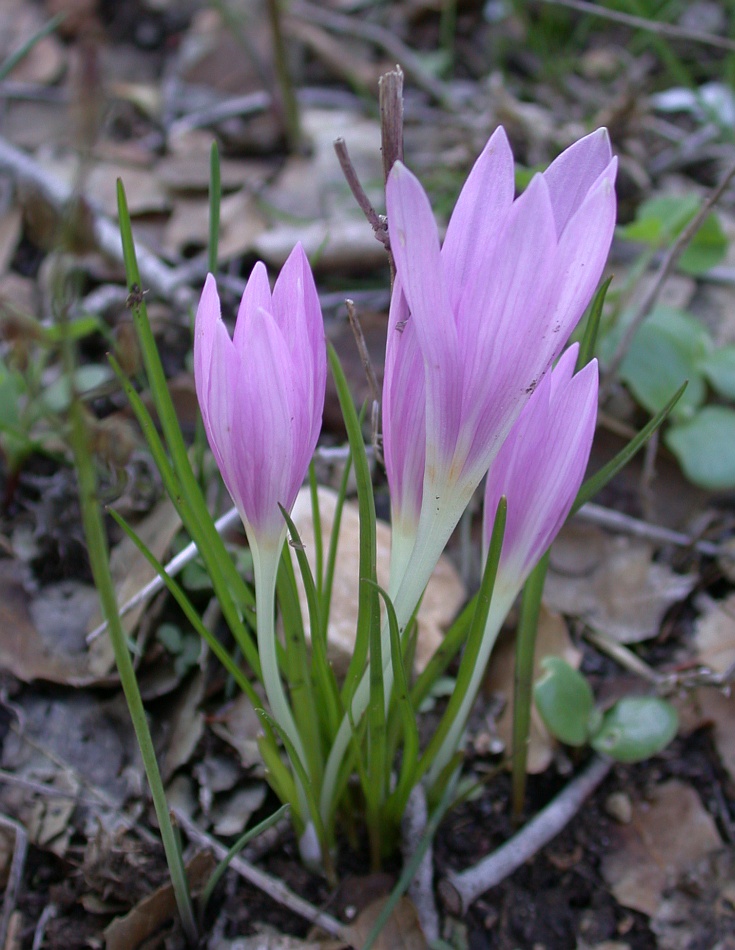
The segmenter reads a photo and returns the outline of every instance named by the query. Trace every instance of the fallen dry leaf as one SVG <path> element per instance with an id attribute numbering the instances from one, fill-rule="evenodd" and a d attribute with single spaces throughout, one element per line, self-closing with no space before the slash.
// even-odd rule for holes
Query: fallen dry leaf
<path id="1" fill-rule="evenodd" d="M 421 928 L 416 910 L 412 902 L 404 896 L 398 903 L 373 945 L 374 950 L 427 950 L 428 944 Z M 356 947 L 361 947 L 372 929 L 388 898 L 382 898 L 369 904 L 347 929 L 347 935 Z"/>
<path id="2" fill-rule="evenodd" d="M 515 668 L 515 635 L 502 635 L 491 655 L 484 687 L 486 692 L 499 693 L 505 698 L 505 705 L 502 713 L 496 724 L 498 735 L 509 752 L 512 748 L 513 710 L 513 684 Z M 546 656 L 558 656 L 577 669 L 581 661 L 581 654 L 572 643 L 566 623 L 561 616 L 542 606 L 538 628 L 533 676 L 534 682 L 542 674 L 541 663 Z M 527 771 L 533 775 L 542 772 L 550 765 L 556 743 L 541 719 L 534 704 L 531 711 L 531 724 L 528 743 Z"/>
<path id="3" fill-rule="evenodd" d="M 88 656 L 84 639 L 88 621 L 97 609 L 97 595 L 92 587 L 71 581 L 50 585 L 34 598 L 29 598 L 30 576 L 26 567 L 17 561 L 3 560 L 0 564 L 0 668 L 27 682 L 43 680 L 79 687 L 94 681 L 95 677 L 90 673 Z"/>
<path id="4" fill-rule="evenodd" d="M 329 630 L 330 658 L 338 675 L 344 675 L 353 653 L 357 616 L 357 596 L 359 561 L 359 508 L 354 502 L 346 502 L 343 508 L 333 588 Z M 419 628 L 414 669 L 421 671 L 442 641 L 444 631 L 454 618 L 465 599 L 464 585 L 450 561 L 442 556 L 429 582 L 417 618 Z M 308 489 L 302 489 L 297 497 L 292 515 L 313 571 L 315 564 L 315 548 L 310 493 Z M 385 588 L 388 584 L 390 552 L 390 527 L 382 521 L 377 521 L 377 576 L 379 584 Z M 321 486 L 318 493 L 321 524 L 326 551 L 333 522 L 338 493 Z M 299 596 L 307 637 L 310 631 L 306 599 L 294 552 L 290 549 L 299 588 Z"/>
<path id="5" fill-rule="evenodd" d="M 688 865 L 722 846 L 722 842 L 713 819 L 704 807 L 695 790 L 688 784 L 673 780 L 656 787 L 651 801 L 635 801 L 631 822 L 618 828 L 609 850 L 602 861 L 602 874 L 616 899 L 622 905 L 652 916 L 658 910 L 665 888 L 670 887 Z"/>
<path id="6" fill-rule="evenodd" d="M 669 607 L 688 596 L 696 582 L 696 576 L 675 574 L 668 566 L 653 562 L 654 547 L 641 540 L 620 536 L 612 536 L 593 526 L 572 524 L 564 528 L 552 547 L 549 570 L 544 591 L 544 599 L 551 608 L 561 613 L 577 617 L 619 643 L 633 643 L 648 639 L 658 634 L 661 621 Z"/>
<path id="7" fill-rule="evenodd" d="M 656 935 L 658 950 L 690 950 L 695 947 L 711 947 L 717 950 L 734 950 L 735 942 L 735 850 L 731 847 L 714 852 L 686 867 L 674 888 L 664 898 L 651 919 L 650 926 Z"/>
<path id="8" fill-rule="evenodd" d="M 127 915 L 115 919 L 104 931 L 107 950 L 133 950 L 140 947 L 142 943 L 171 922 L 176 905 L 172 884 L 166 884 L 142 900 Z M 195 856 L 186 867 L 186 873 L 192 893 L 196 893 L 204 887 L 216 864 L 212 855 L 206 851 Z"/>
<path id="9" fill-rule="evenodd" d="M 735 595 L 733 594 L 720 601 L 715 601 L 707 597 L 701 597 L 696 604 L 703 610 L 696 622 L 694 640 L 697 651 L 697 657 L 700 663 L 706 666 L 715 673 L 725 673 L 735 661 Z"/>
<path id="10" fill-rule="evenodd" d="M 721 763 L 735 781 L 735 695 L 728 695 L 717 689 L 709 687 L 701 687 L 694 692 L 674 699 L 680 717 L 682 734 L 686 735 L 706 725 L 711 727 L 713 738 Z"/>

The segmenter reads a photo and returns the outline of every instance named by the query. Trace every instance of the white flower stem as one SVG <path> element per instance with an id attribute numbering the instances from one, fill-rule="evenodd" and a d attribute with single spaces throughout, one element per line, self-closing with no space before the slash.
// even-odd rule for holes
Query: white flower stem
<path id="1" fill-rule="evenodd" d="M 408 542 L 399 545 L 397 552 L 406 565 L 400 582 L 395 575 L 402 573 L 391 566 L 391 594 L 395 583 L 397 588 L 393 600 L 399 627 L 402 632 L 412 616 L 442 552 L 467 503 L 466 491 L 458 491 L 456 486 L 448 486 L 442 490 L 430 487 L 431 502 L 427 504 L 426 495 L 415 543 L 407 556 Z M 334 805 L 334 794 L 340 768 L 351 739 L 352 732 L 349 717 L 345 716 L 336 735 L 326 763 L 320 802 L 321 818 L 327 825 Z M 366 710 L 369 700 L 369 675 L 366 671 L 354 693 L 351 710 L 352 722 L 356 725 Z M 388 625 L 385 620 L 381 633 L 384 664 L 384 685 L 386 701 L 390 698 L 393 682 L 393 673 L 390 661 L 390 641 Z"/>
<path id="2" fill-rule="evenodd" d="M 515 593 L 504 590 L 498 577 L 490 606 L 490 610 L 481 643 L 468 686 L 456 715 L 429 769 L 426 780 L 428 788 L 432 787 L 458 748 L 484 674 L 492 650 L 502 625 L 515 597 Z"/>
<path id="3" fill-rule="evenodd" d="M 259 543 L 250 537 L 250 546 L 252 554 L 257 608 L 257 641 L 265 691 L 273 718 L 288 738 L 305 770 L 307 762 L 302 741 L 285 692 L 278 667 L 275 628 L 275 594 L 277 574 L 283 539 L 274 545 Z M 294 770 L 296 784 L 299 794 L 299 802 L 305 824 L 309 822 L 309 813 L 305 793 Z"/>

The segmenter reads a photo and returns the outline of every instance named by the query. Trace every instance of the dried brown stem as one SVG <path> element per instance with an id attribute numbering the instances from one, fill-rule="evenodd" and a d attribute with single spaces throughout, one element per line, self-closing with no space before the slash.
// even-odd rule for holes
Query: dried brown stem
<path id="1" fill-rule="evenodd" d="M 396 161 L 403 161 L 403 70 L 397 65 L 395 69 L 382 75 L 379 80 L 379 96 L 381 123 L 381 142 L 384 176 L 386 183 L 390 172 Z"/>
<path id="2" fill-rule="evenodd" d="M 660 263 L 656 276 L 626 329 L 607 367 L 600 389 L 600 401 L 603 402 L 610 389 L 611 385 L 636 333 L 644 319 L 651 313 L 666 280 L 689 243 L 701 226 L 711 210 L 723 194 L 735 174 L 735 163 L 727 171 L 720 182 L 712 192 L 694 217 L 678 236 Z"/>
<path id="3" fill-rule="evenodd" d="M 390 245 L 385 220 L 379 216 L 373 207 L 359 179 L 349 155 L 345 141 L 340 137 L 335 140 L 334 149 L 346 180 L 357 203 L 373 229 L 375 236 L 384 246 L 390 253 Z"/>
<path id="4" fill-rule="evenodd" d="M 371 397 L 371 412 L 372 444 L 376 456 L 382 463 L 382 455 L 379 436 L 380 394 L 380 389 L 365 340 L 354 302 L 347 298 L 346 303 L 349 320 L 357 346 L 366 376 Z"/>

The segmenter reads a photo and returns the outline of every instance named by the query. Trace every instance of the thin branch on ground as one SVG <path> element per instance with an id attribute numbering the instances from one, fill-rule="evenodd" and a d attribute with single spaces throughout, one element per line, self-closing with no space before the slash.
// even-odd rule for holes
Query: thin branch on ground
<path id="1" fill-rule="evenodd" d="M 250 864 L 241 857 L 234 857 L 228 866 L 246 880 L 264 892 L 269 897 L 328 933 L 340 939 L 347 940 L 347 927 L 335 918 L 316 907 L 295 893 L 280 880 Z M 210 849 L 218 860 L 224 859 L 228 853 L 228 849 L 214 838 L 202 830 L 184 813 L 178 809 L 172 809 L 176 819 L 189 838 L 200 846 Z"/>
<path id="2" fill-rule="evenodd" d="M 172 122 L 168 131 L 169 137 L 173 138 L 195 129 L 207 127 L 235 118 L 250 116 L 264 112 L 271 106 L 271 97 L 267 92 L 260 90 L 244 95 L 230 98 L 193 111 Z"/>
<path id="3" fill-rule="evenodd" d="M 725 548 L 712 542 L 697 539 L 676 531 L 644 521 L 614 510 L 592 503 L 587 503 L 576 513 L 575 518 L 621 533 L 662 544 L 671 544 L 678 547 L 691 548 L 701 554 L 711 557 L 723 556 L 727 553 Z"/>
<path id="4" fill-rule="evenodd" d="M 439 939 L 439 917 L 434 897 L 433 884 L 433 849 L 430 844 L 421 860 L 408 890 L 408 894 L 415 907 L 425 936 L 430 944 Z M 402 851 L 404 863 L 408 862 L 417 849 L 426 830 L 428 813 L 425 791 L 422 785 L 416 785 L 410 794 L 401 824 L 402 840 Z"/>
<path id="5" fill-rule="evenodd" d="M 289 8 L 289 15 L 317 24 L 337 34 L 351 36 L 371 43 L 385 52 L 396 62 L 400 62 L 403 68 L 417 86 L 426 92 L 442 105 L 451 109 L 452 105 L 452 97 L 449 88 L 426 69 L 419 56 L 390 30 L 362 19 L 335 12 L 304 0 L 293 0 Z"/>
<path id="6" fill-rule="evenodd" d="M 735 680 L 735 660 L 724 672 L 717 672 L 703 665 L 695 665 L 689 668 L 663 673 L 657 671 L 626 646 L 617 642 L 600 632 L 586 627 L 583 635 L 588 641 L 615 661 L 625 670 L 650 682 L 656 689 L 659 695 L 668 696 L 704 687 L 725 691 L 728 695 Z"/>
<path id="7" fill-rule="evenodd" d="M 696 233 L 735 175 L 735 163 L 728 168 L 720 182 L 710 194 L 698 212 L 681 232 L 663 258 L 655 277 L 626 328 L 616 349 L 606 368 L 599 392 L 600 403 L 604 403 L 622 362 L 626 355 L 634 336 L 645 318 L 651 313 L 666 280 L 689 243 Z"/>
<path id="8" fill-rule="evenodd" d="M 22 883 L 28 844 L 28 836 L 26 831 L 20 823 L 9 817 L 0 814 L 0 827 L 8 829 L 13 832 L 14 838 L 13 854 L 4 893 L 0 921 L 0 947 L 5 948 L 12 916 L 15 911 L 18 897 Z"/>
<path id="9" fill-rule="evenodd" d="M 729 51 L 735 51 L 735 41 L 711 33 L 694 30 L 663 22 L 641 17 L 604 7 L 588 0 L 543 0 L 543 2 L 553 5 L 566 7 L 587 14 L 670 38 L 701 43 Z"/>
<path id="10" fill-rule="evenodd" d="M 72 187 L 52 176 L 33 158 L 0 136 L 0 173 L 7 173 L 16 181 L 37 191 L 60 216 L 66 212 L 75 195 Z M 178 271 L 165 265 L 154 253 L 141 245 L 136 247 L 142 280 L 146 289 L 151 289 L 160 297 L 185 308 L 194 302 L 193 290 L 182 284 Z M 92 234 L 97 247 L 106 256 L 117 263 L 124 263 L 119 229 L 117 223 L 93 208 L 87 203 L 91 213 Z"/>
<path id="11" fill-rule="evenodd" d="M 522 830 L 502 846 L 472 868 L 460 873 L 450 871 L 439 885 L 439 893 L 448 911 L 456 916 L 464 916 L 473 902 L 483 893 L 496 886 L 556 837 L 577 813 L 586 799 L 590 796 L 606 777 L 613 765 L 610 760 L 595 756 L 585 770 L 566 786 L 556 798 L 525 825 Z"/>
<path id="12" fill-rule="evenodd" d="M 48 903 L 44 909 L 39 918 L 35 928 L 32 946 L 32 950 L 41 950 L 45 943 L 45 934 L 48 923 L 58 915 L 58 906 L 54 903 Z"/>

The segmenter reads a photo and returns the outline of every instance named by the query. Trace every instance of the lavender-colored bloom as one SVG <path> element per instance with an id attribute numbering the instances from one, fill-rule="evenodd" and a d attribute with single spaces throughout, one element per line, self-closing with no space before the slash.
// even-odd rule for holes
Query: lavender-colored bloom
<path id="1" fill-rule="evenodd" d="M 548 548 L 567 518 L 580 487 L 587 466 L 596 424 L 598 381 L 597 361 L 593 360 L 578 373 L 573 375 L 578 349 L 576 344 L 566 351 L 552 372 L 546 376 L 524 408 L 489 469 L 485 493 L 484 522 L 484 542 L 487 549 L 499 500 L 504 495 L 507 500 L 506 526 L 496 584 L 500 598 L 513 600 L 533 568 Z"/>
<path id="2" fill-rule="evenodd" d="M 222 321 L 215 279 L 208 275 L 196 315 L 194 350 L 195 385 L 207 436 L 223 478 L 248 531 L 257 542 L 279 543 L 286 527 L 278 505 L 291 510 L 316 445 L 321 426 L 326 380 L 326 355 L 323 320 L 312 273 L 302 247 L 298 244 L 286 261 L 271 293 L 264 263 L 255 264 L 240 304 L 233 340 Z"/>
<path id="3" fill-rule="evenodd" d="M 501 553 L 488 617 L 479 651 L 462 704 L 431 767 L 428 779 L 430 784 L 435 781 L 456 750 L 478 690 L 495 641 L 509 610 L 532 569 L 548 548 L 569 514 L 584 476 L 594 434 L 597 409 L 598 371 L 595 359 L 573 377 L 578 348 L 576 343 L 562 356 L 554 370 L 544 378 L 525 406 L 490 467 L 486 486 L 484 516 L 484 546 L 488 546 L 500 498 L 505 495 L 507 502 L 507 517 Z"/>
<path id="4" fill-rule="evenodd" d="M 384 393 L 384 445 L 395 523 L 416 541 L 423 582 L 472 494 L 530 396 L 564 346 L 589 301 L 604 267 L 613 233 L 616 205 L 613 186 L 616 166 L 605 129 L 593 133 L 566 150 L 543 175 L 536 175 L 521 197 L 514 201 L 514 163 L 503 128 L 494 133 L 474 166 L 458 200 L 442 248 L 428 198 L 416 178 L 399 162 L 393 168 L 387 186 L 388 223 L 397 273 L 388 339 Z M 411 543 L 403 538 L 401 575 L 407 566 Z"/>

